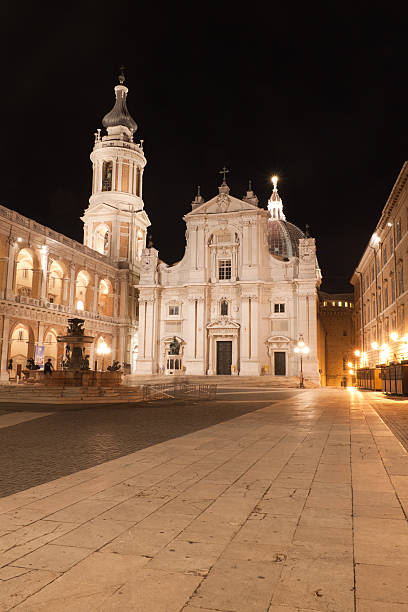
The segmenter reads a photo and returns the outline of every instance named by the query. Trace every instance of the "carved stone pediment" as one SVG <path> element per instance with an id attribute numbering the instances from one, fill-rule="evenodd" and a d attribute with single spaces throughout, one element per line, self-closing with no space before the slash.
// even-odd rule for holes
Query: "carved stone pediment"
<path id="1" fill-rule="evenodd" d="M 211 322 L 207 325 L 207 329 L 212 330 L 221 330 L 230 329 L 237 330 L 240 328 L 240 324 L 234 321 L 230 318 L 226 316 L 225 317 L 221 316 L 216 320 Z"/>

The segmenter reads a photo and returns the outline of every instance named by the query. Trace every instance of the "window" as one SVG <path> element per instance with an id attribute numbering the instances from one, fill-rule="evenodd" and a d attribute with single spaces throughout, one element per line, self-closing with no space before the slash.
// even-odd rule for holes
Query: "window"
<path id="1" fill-rule="evenodd" d="M 347 331 L 345 330 L 343 330 L 343 335 L 344 337 L 347 336 Z"/>
<path id="2" fill-rule="evenodd" d="M 387 261 L 387 248 L 386 244 L 384 244 L 383 253 L 383 265 L 385 265 Z"/>
<path id="3" fill-rule="evenodd" d="M 401 238 L 401 219 L 398 219 L 396 222 L 396 241 L 397 243 L 400 242 Z"/>
<path id="4" fill-rule="evenodd" d="M 381 312 L 382 311 L 381 302 L 381 293 L 382 292 L 378 291 L 377 303 L 378 307 L 378 312 Z"/>
<path id="5" fill-rule="evenodd" d="M 231 260 L 229 259 L 227 260 L 219 260 L 218 263 L 218 274 L 219 280 L 227 280 L 231 279 L 231 274 L 232 270 L 231 265 Z"/>
<path id="6" fill-rule="evenodd" d="M 324 301 L 323 304 L 324 307 L 328 306 L 327 305 L 327 301 Z"/>
<path id="7" fill-rule="evenodd" d="M 220 309 L 221 313 L 221 315 L 225 315 L 224 316 L 228 315 L 228 303 L 226 300 L 222 300 L 221 303 Z"/>
<path id="8" fill-rule="evenodd" d="M 284 313 L 285 311 L 285 304 L 283 303 L 275 303 L 274 306 L 274 312 L 277 313 Z"/>
<path id="9" fill-rule="evenodd" d="M 398 269 L 398 292 L 400 296 L 404 291 L 403 274 L 403 267 L 401 263 Z"/>
<path id="10" fill-rule="evenodd" d="M 388 308 L 389 303 L 388 300 L 388 285 L 386 284 L 384 288 L 384 308 Z"/>
<path id="11" fill-rule="evenodd" d="M 394 276 L 391 276 L 391 301 L 394 302 L 395 300 L 395 281 Z"/>
<path id="12" fill-rule="evenodd" d="M 170 305 L 169 308 L 169 315 L 174 316 L 180 315 L 179 314 L 179 305 Z"/>
<path id="13" fill-rule="evenodd" d="M 342 303 L 340 300 L 338 303 L 339 308 L 340 307 L 342 307 Z"/>
<path id="14" fill-rule="evenodd" d="M 102 187 L 102 191 L 110 191 L 112 188 L 112 161 L 108 161 L 103 163 L 103 170 Z"/>

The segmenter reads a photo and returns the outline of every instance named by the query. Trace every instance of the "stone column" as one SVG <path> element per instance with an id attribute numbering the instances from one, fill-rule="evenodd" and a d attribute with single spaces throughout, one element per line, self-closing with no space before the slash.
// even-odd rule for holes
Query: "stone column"
<path id="1" fill-rule="evenodd" d="M 208 338 L 208 346 L 209 356 L 208 369 L 207 374 L 209 375 L 213 375 L 215 374 L 214 369 L 214 338 L 210 331 L 209 333 Z"/>
<path id="2" fill-rule="evenodd" d="M 122 278 L 120 282 L 120 317 L 122 318 L 126 318 L 128 314 L 128 278 Z"/>
<path id="3" fill-rule="evenodd" d="M 74 309 L 75 287 L 75 265 L 71 263 L 70 266 L 70 276 L 69 297 L 69 308 L 71 311 Z"/>
<path id="4" fill-rule="evenodd" d="M 10 330 L 10 321 L 9 316 L 3 315 L 3 323 L 1 348 L 0 367 L 0 378 L 1 382 L 9 382 L 9 375 L 7 367 L 8 363 L 9 336 Z"/>
<path id="5" fill-rule="evenodd" d="M 48 250 L 45 246 L 45 249 L 41 248 L 41 272 L 42 270 L 41 279 L 41 290 L 40 297 L 43 301 L 47 299 L 47 290 L 48 268 Z"/>
<path id="6" fill-rule="evenodd" d="M 99 287 L 99 275 L 95 273 L 94 278 L 94 284 L 93 305 L 93 313 L 97 313 L 98 311 L 98 307 Z"/>
<path id="7" fill-rule="evenodd" d="M 118 316 L 118 310 L 119 290 L 119 283 L 116 279 L 114 285 L 114 295 L 113 314 L 116 319 Z"/>
<path id="8" fill-rule="evenodd" d="M 10 238 L 9 242 L 8 257 L 7 273 L 5 295 L 6 299 L 14 299 L 15 293 L 14 283 L 15 271 L 16 247 L 14 239 Z"/>

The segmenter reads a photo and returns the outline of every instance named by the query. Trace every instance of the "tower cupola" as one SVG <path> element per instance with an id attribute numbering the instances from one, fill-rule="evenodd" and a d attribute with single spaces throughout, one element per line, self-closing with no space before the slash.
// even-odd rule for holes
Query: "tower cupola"
<path id="1" fill-rule="evenodd" d="M 131 116 L 127 108 L 126 100 L 128 91 L 128 89 L 124 84 L 125 78 L 122 71 L 119 77 L 119 84 L 114 87 L 116 100 L 114 106 L 110 112 L 105 115 L 102 121 L 102 125 L 106 128 L 109 136 L 117 136 L 121 134 L 132 140 L 134 132 L 137 130 L 137 124 Z"/>
<path id="2" fill-rule="evenodd" d="M 285 216 L 283 212 L 283 203 L 278 193 L 277 186 L 278 180 L 278 176 L 273 176 L 272 181 L 274 188 L 270 198 L 268 201 L 268 209 L 270 212 L 273 219 L 286 220 Z"/>

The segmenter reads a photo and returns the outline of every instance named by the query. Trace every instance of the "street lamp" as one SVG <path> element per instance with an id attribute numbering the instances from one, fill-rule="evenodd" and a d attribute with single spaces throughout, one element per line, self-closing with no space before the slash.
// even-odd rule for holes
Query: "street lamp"
<path id="1" fill-rule="evenodd" d="M 299 388 L 304 388 L 303 365 L 303 355 L 309 354 L 310 350 L 309 348 L 305 343 L 302 335 L 299 335 L 299 340 L 295 348 L 294 347 L 294 352 L 300 355 L 300 379 Z"/>
<path id="2" fill-rule="evenodd" d="M 102 371 L 104 371 L 104 361 L 105 355 L 106 355 L 110 354 L 111 350 L 108 346 L 106 342 L 103 340 L 99 345 L 97 349 L 97 354 L 102 356 Z"/>

